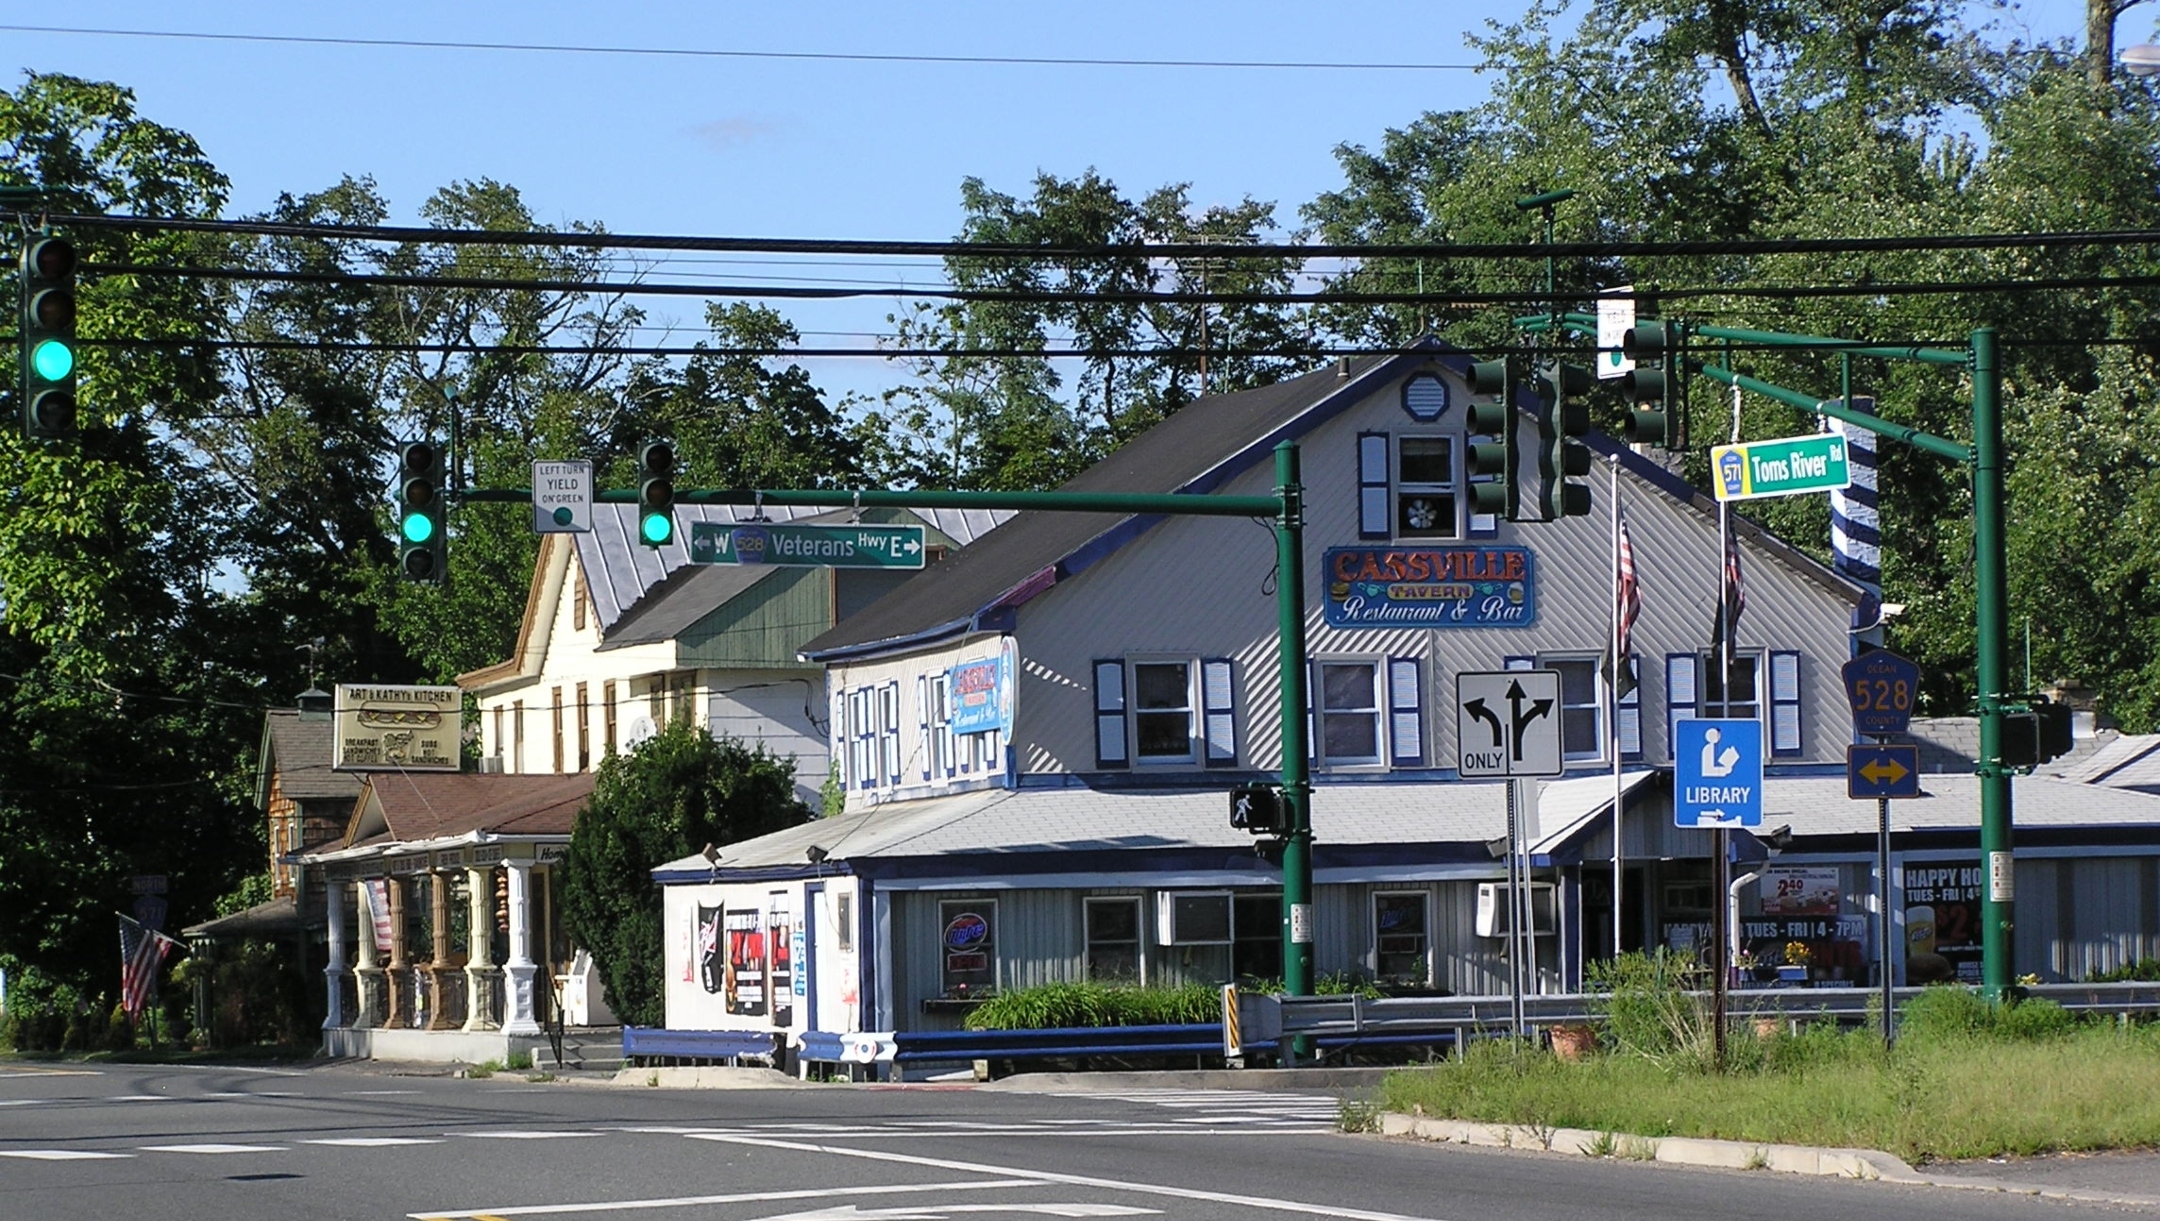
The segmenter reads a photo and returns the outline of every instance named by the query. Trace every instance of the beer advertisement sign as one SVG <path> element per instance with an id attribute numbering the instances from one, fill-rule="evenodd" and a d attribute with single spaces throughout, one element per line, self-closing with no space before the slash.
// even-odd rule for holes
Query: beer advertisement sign
<path id="1" fill-rule="evenodd" d="M 334 705 L 334 770 L 460 771 L 461 690 L 454 686 L 396 686 L 337 684 Z"/>

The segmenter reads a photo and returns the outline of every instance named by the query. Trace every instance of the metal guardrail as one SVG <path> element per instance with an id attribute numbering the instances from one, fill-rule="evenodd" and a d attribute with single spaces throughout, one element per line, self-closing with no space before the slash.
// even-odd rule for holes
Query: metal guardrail
<path id="1" fill-rule="evenodd" d="M 710 1060 L 753 1058 L 772 1060 L 775 1055 L 776 1042 L 774 1032 L 732 1030 L 702 1031 L 624 1026 L 622 1034 L 624 1059 L 627 1063 L 638 1057 Z"/>
<path id="2" fill-rule="evenodd" d="M 1323 1048 L 1391 1044 L 1462 1044 L 1473 1038 L 1507 1031 L 1512 1024 L 1512 1001 L 1505 995 L 1370 999 L 1359 995 L 1300 997 L 1238 993 L 1234 1026 L 1245 1047 L 1286 1044 L 1302 1036 Z M 1817 1018 L 1857 1021 L 1867 1018 L 1882 994 L 1876 987 L 1737 989 L 1728 992 L 1728 1011 L 1736 1018 L 1798 1021 Z M 2084 983 L 2028 986 L 2019 990 L 2023 996 L 2051 1000 L 2073 1011 L 2124 1015 L 2160 1011 L 2160 983 Z M 1603 998 L 1588 993 L 1532 995 L 1524 998 L 1525 1023 L 1533 1029 L 1591 1022 Z M 1900 1005 L 1923 993 L 1924 988 L 1899 988 L 1893 994 Z M 1688 994 L 1708 1001 L 1707 990 Z"/>
<path id="3" fill-rule="evenodd" d="M 896 1032 L 894 1062 L 949 1061 L 1097 1056 L 1183 1054 L 1223 1054 L 1223 1029 L 1220 1023 L 971 1031 Z"/>

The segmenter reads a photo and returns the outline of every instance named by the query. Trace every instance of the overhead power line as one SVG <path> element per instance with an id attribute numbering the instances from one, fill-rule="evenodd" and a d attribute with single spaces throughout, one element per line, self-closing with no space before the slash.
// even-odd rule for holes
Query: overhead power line
<path id="1" fill-rule="evenodd" d="M 1072 247 L 977 242 L 715 237 L 616 234 L 593 231 L 513 231 L 444 229 L 410 226 L 332 226 L 253 220 L 224 220 L 88 214 L 45 214 L 42 218 L 59 226 L 282 237 L 301 240 L 399 243 L 429 245 L 867 255 L 904 255 L 946 258 L 1134 258 L 1251 261 L 1328 258 L 1460 261 L 1520 258 L 1635 258 L 2146 246 L 2160 245 L 2160 229 L 1989 234 L 1981 233 L 1804 239 L 1783 238 L 1671 241 L 1367 244 L 1223 243 L 1121 243 Z"/>
<path id="2" fill-rule="evenodd" d="M 797 284 L 751 284 L 555 279 L 391 273 L 338 273 L 256 268 L 195 268 L 182 266 L 92 263 L 83 270 L 102 275 L 189 277 L 212 280 L 370 287 L 606 295 L 825 300 L 895 297 L 983 303 L 1095 303 L 1189 305 L 1420 305 L 1431 307 L 1482 305 L 1544 305 L 1552 296 L 1540 290 L 1499 291 L 1415 290 L 1250 292 L 1174 289 L 1146 291 L 1035 289 L 962 289 L 898 284 L 820 287 Z M 1720 298 L 1785 300 L 2160 287 L 2160 276 L 2080 276 L 2039 278 L 1784 285 L 1665 286 L 1644 293 L 1661 300 Z"/>
<path id="3" fill-rule="evenodd" d="M 5 24 L 0 31 L 78 36 L 395 49 L 444 50 L 715 59 L 938 65 L 1113 68 L 1419 72 L 1476 70 L 1482 65 L 1470 63 L 1196 59 L 828 52 L 578 44 L 524 43 L 435 39 L 341 37 Z"/>

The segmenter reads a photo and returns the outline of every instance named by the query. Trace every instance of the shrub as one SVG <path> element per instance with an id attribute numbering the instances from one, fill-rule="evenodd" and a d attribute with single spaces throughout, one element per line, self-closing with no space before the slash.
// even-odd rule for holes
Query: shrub
<path id="1" fill-rule="evenodd" d="M 1207 1023 L 1221 1020 L 1221 1002 L 1218 990 L 1204 983 L 1165 988 L 1074 982 L 1046 984 L 1004 992 L 992 997 L 969 1013 L 964 1025 L 970 1030 L 1002 1030 Z"/>
<path id="2" fill-rule="evenodd" d="M 1660 949 L 1648 955 L 1631 951 L 1614 960 L 1590 965 L 1591 1012 L 1604 1020 L 1604 1036 L 1614 1049 L 1663 1062 L 1710 1063 L 1714 1034 L 1705 1001 L 1688 993 L 1688 989 L 1703 986 L 1702 971 L 1691 952 Z"/>
<path id="3" fill-rule="evenodd" d="M 2113 969 L 2089 975 L 2087 982 L 2105 983 L 2110 982 L 2160 982 L 2160 959 L 2145 958 Z"/>

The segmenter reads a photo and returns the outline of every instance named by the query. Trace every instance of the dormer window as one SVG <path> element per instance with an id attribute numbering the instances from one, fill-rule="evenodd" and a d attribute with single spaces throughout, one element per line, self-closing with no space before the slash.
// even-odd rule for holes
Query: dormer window
<path id="1" fill-rule="evenodd" d="M 1360 534 L 1363 538 L 1414 540 L 1447 540 L 1463 537 L 1463 499 L 1461 493 L 1461 436 L 1453 433 L 1423 432 L 1407 434 L 1367 433 L 1359 436 Z"/>

